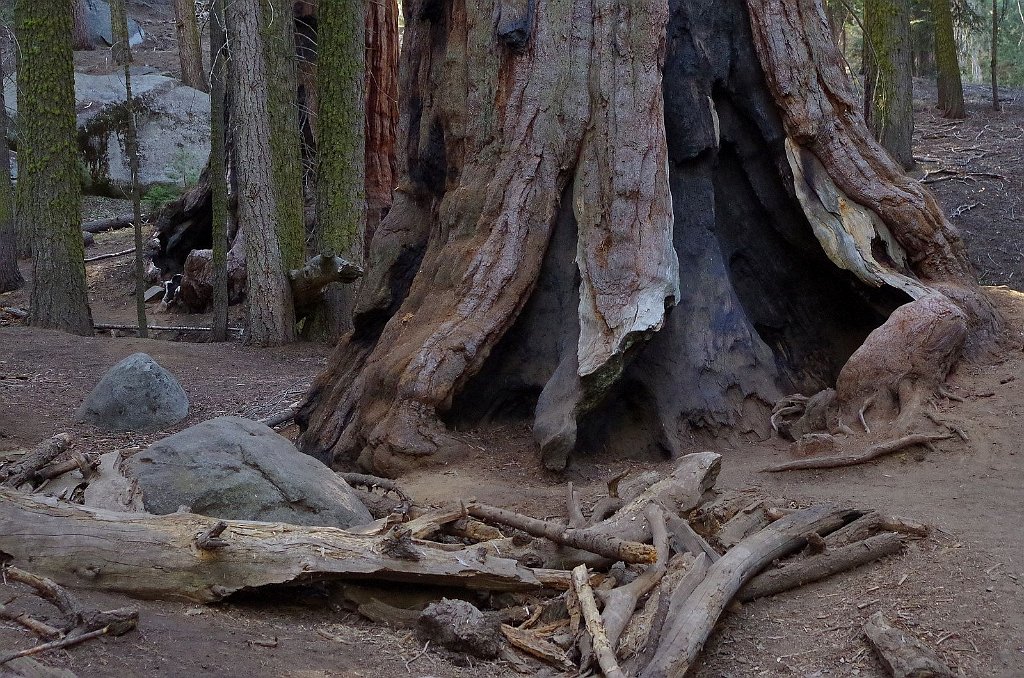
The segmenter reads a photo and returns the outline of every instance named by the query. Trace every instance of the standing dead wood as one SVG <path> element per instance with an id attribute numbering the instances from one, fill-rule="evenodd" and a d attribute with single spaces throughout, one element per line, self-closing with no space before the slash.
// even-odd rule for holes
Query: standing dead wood
<path id="1" fill-rule="evenodd" d="M 737 594 L 736 598 L 742 602 L 773 595 L 805 585 L 899 552 L 902 548 L 903 540 L 900 535 L 893 533 L 884 533 L 813 557 L 786 564 L 779 569 L 769 570 L 758 575 L 748 582 Z"/>
<path id="2" fill-rule="evenodd" d="M 893 678 L 931 678 L 950 677 L 954 675 L 935 653 L 914 636 L 890 625 L 882 613 L 877 611 L 865 624 L 863 628 L 866 636 Z"/>
<path id="3" fill-rule="evenodd" d="M 35 450 L 19 463 L 10 467 L 0 470 L 0 479 L 3 485 L 16 488 L 32 480 L 36 473 L 41 469 L 51 463 L 64 452 L 68 449 L 72 439 L 69 433 L 63 433 L 52 437 L 41 443 Z"/>
<path id="4" fill-rule="evenodd" d="M 572 572 L 573 587 L 579 603 L 583 619 L 591 638 L 594 653 L 597 658 L 601 670 L 607 678 L 626 678 L 618 664 L 615 654 L 614 648 L 610 643 L 605 631 L 597 605 L 593 590 L 590 585 L 588 571 L 586 565 L 579 565 Z"/>
<path id="5" fill-rule="evenodd" d="M 335 578 L 372 579 L 456 586 L 492 590 L 527 590 L 540 588 L 545 584 L 533 571 L 510 559 L 491 555 L 482 558 L 475 547 L 451 550 L 450 546 L 410 540 L 420 558 L 415 560 L 390 557 L 384 553 L 388 535 L 359 535 L 339 529 L 244 521 L 226 521 L 225 538 L 229 545 L 211 552 L 196 548 L 194 537 L 218 523 L 216 519 L 185 513 L 160 516 L 121 513 L 67 504 L 0 488 L 0 550 L 10 555 L 15 563 L 32 562 L 33 568 L 63 583 L 83 588 L 117 591 L 143 598 L 172 598 L 206 602 L 219 600 L 238 590 L 299 581 Z M 124 550 L 124 543 L 132 543 L 133 549 Z"/>
<path id="6" fill-rule="evenodd" d="M 663 634 L 654 657 L 640 675 L 644 678 L 664 678 L 684 675 L 696 658 L 725 608 L 738 590 L 770 562 L 800 548 L 805 542 L 804 535 L 811 531 L 821 534 L 833 531 L 858 515 L 851 510 L 829 506 L 821 506 L 801 510 L 773 523 L 760 532 L 745 539 L 710 567 L 707 575 L 679 609 L 667 620 L 668 628 Z"/>
<path id="7" fill-rule="evenodd" d="M 951 438 L 952 434 L 913 434 L 896 439 L 873 445 L 861 454 L 800 459 L 776 465 L 763 469 L 764 472 L 778 472 L 794 470 L 826 469 L 863 464 L 885 455 L 893 453 L 914 445 L 924 445 Z"/>
<path id="8" fill-rule="evenodd" d="M 558 544 L 568 546 L 600 555 L 615 560 L 621 560 L 628 563 L 652 563 L 657 561 L 657 551 L 654 546 L 627 540 L 605 534 L 594 533 L 592 529 L 582 530 L 551 522 L 534 518 L 496 507 L 479 504 L 474 504 L 466 508 L 468 513 L 474 517 L 519 529 L 533 536 L 546 538 Z"/>

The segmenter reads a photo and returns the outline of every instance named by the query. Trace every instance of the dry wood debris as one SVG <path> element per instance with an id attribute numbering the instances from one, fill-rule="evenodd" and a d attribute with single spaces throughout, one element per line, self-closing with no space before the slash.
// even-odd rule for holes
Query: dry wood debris
<path id="1" fill-rule="evenodd" d="M 927 535 L 925 525 L 872 511 L 830 506 L 800 507 L 750 491 L 711 493 L 721 463 L 718 454 L 702 453 L 682 457 L 670 474 L 614 479 L 588 516 L 576 491 L 568 488 L 566 520 L 546 520 L 476 503 L 429 510 L 416 505 L 398 483 L 369 476 L 349 476 L 353 483 L 390 494 L 373 524 L 349 530 L 218 519 L 187 513 L 158 516 L 112 512 L 68 504 L 6 488 L 0 490 L 0 550 L 63 583 L 79 587 L 120 591 L 134 596 L 216 601 L 242 589 L 319 580 L 360 581 L 359 586 L 342 585 L 343 596 L 356 596 L 350 608 L 374 620 L 396 626 L 411 626 L 431 596 L 398 597 L 373 583 L 394 581 L 475 591 L 475 602 L 501 616 L 504 660 L 524 673 L 537 672 L 540 662 L 561 671 L 598 671 L 610 676 L 681 676 L 696 662 L 707 639 L 728 605 L 782 592 L 899 552 L 907 539 Z M 2 479 L 38 478 L 39 469 L 52 466 L 63 441 L 53 438 L 20 462 L 0 469 Z M 20 620 L 44 636 L 53 631 L 39 621 Z M 146 546 L 126 553 L 116 545 L 127 540 Z"/>

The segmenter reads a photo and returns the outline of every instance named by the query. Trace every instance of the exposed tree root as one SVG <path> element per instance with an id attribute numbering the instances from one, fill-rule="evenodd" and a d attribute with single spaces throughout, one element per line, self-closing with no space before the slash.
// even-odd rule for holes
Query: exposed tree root
<path id="1" fill-rule="evenodd" d="M 771 473 L 795 470 L 826 469 L 856 465 L 866 463 L 875 459 L 901 450 L 914 445 L 924 445 L 951 438 L 953 434 L 912 434 L 900 438 L 873 445 L 861 454 L 826 457 L 815 457 L 796 460 L 768 467 L 761 471 Z"/>

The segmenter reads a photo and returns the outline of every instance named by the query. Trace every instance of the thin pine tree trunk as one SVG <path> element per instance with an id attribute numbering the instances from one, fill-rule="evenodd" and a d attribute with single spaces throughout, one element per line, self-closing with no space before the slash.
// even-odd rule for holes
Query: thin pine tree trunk
<path id="1" fill-rule="evenodd" d="M 265 55 L 269 80 L 270 143 L 273 162 L 275 198 L 277 207 L 276 224 L 285 270 L 301 268 L 305 260 L 305 239 L 301 149 L 298 116 L 296 55 L 293 6 L 292 0 L 273 0 L 265 7 L 272 7 L 272 14 L 263 24 Z"/>
<path id="2" fill-rule="evenodd" d="M 914 164 L 912 148 L 913 128 L 912 77 L 909 0 L 866 0 L 864 14 L 865 115 L 870 129 L 879 141 L 904 168 L 912 168 Z"/>
<path id="3" fill-rule="evenodd" d="M 123 65 L 123 74 L 126 90 L 126 104 L 128 116 L 125 144 L 129 162 L 135 245 L 136 303 L 137 319 L 140 338 L 148 338 L 145 298 L 145 274 L 141 200 L 139 184 L 139 166 L 140 162 L 135 102 L 132 93 L 132 85 L 130 69 L 132 58 L 131 54 L 125 0 L 110 0 L 111 22 L 117 61 Z"/>
<path id="4" fill-rule="evenodd" d="M 19 218 L 31 234 L 33 258 L 33 280 L 30 322 L 34 325 L 90 336 L 93 331 L 87 296 L 83 241 L 80 229 L 80 193 L 71 36 L 72 28 L 71 4 L 65 0 L 18 0 L 15 5 L 16 35 L 19 47 L 18 82 L 19 116 L 19 179 L 17 183 L 17 205 Z"/>
<path id="5" fill-rule="evenodd" d="M 362 260 L 363 240 L 366 217 L 365 164 L 365 4 L 360 2 L 342 3 L 323 2 L 318 6 L 317 67 L 317 222 L 316 243 L 320 253 L 344 256 L 358 262 Z M 324 339 L 336 337 L 351 325 L 351 292 L 333 284 L 325 292 L 325 299 L 314 319 L 314 335 Z"/>
<path id="6" fill-rule="evenodd" d="M 992 94 L 993 110 L 997 111 L 1001 111 L 1001 104 L 999 99 L 998 84 L 998 30 L 1000 17 L 997 5 L 997 0 L 992 0 L 992 23 L 991 46 L 991 74 Z"/>
<path id="7" fill-rule="evenodd" d="M 86 18 L 87 11 L 86 0 L 71 0 L 73 16 L 72 45 L 74 50 L 92 50 L 93 46 L 91 41 Z"/>
<path id="8" fill-rule="evenodd" d="M 247 308 L 248 320 L 248 341 L 260 345 L 280 345 L 295 339 L 294 306 L 275 227 L 276 206 L 272 166 L 271 131 L 268 89 L 268 74 L 262 29 L 266 9 L 262 0 L 232 0 L 226 7 L 228 38 L 231 51 L 231 93 L 238 187 L 238 220 L 245 237 L 248 278 Z"/>
<path id="9" fill-rule="evenodd" d="M 17 254 L 17 238 L 11 175 L 11 162 L 7 139 L 8 120 L 3 90 L 0 86 L 0 292 L 12 291 L 23 286 L 24 280 L 18 267 Z M 4 81 L 3 64 L 3 56 L 0 52 L 0 83 Z"/>
<path id="10" fill-rule="evenodd" d="M 226 43 L 224 16 L 224 0 L 213 0 L 210 14 L 211 85 L 211 145 L 209 174 L 211 187 L 212 224 L 213 312 L 211 340 L 217 342 L 227 341 L 228 313 L 229 303 L 227 265 L 228 237 L 227 222 L 228 217 L 227 194 L 225 132 L 226 127 L 225 110 L 226 79 L 228 54 Z"/>
<path id="11" fill-rule="evenodd" d="M 933 0 L 932 7 L 935 32 L 935 49 L 937 70 L 938 106 L 944 117 L 958 119 L 966 117 L 962 81 L 952 21 L 951 0 Z"/>
<path id="12" fill-rule="evenodd" d="M 195 0 L 174 0 L 174 6 L 177 40 L 182 81 L 187 85 L 205 92 L 209 92 L 209 86 L 207 82 L 203 64 L 201 43 L 195 11 Z"/>

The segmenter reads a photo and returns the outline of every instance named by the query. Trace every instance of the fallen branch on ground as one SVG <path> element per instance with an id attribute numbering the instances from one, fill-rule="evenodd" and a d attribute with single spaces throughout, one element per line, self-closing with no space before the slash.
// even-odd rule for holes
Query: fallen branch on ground
<path id="1" fill-rule="evenodd" d="M 104 254 L 85 258 L 84 263 L 91 263 L 103 260 L 110 259 L 131 254 L 135 252 L 134 246 L 133 248 L 111 253 Z"/>
<path id="2" fill-rule="evenodd" d="M 578 599 L 582 616 L 593 645 L 593 649 L 600 667 L 606 678 L 626 678 L 617 662 L 614 649 L 611 645 L 605 631 L 597 606 L 593 590 L 589 582 L 588 570 L 586 565 L 579 565 L 572 572 L 572 579 L 574 590 Z"/>
<path id="3" fill-rule="evenodd" d="M 889 555 L 897 553 L 902 549 L 903 541 L 900 535 L 893 533 L 883 533 L 855 543 L 812 557 L 786 564 L 780 568 L 766 571 L 753 578 L 737 593 L 736 598 L 742 602 L 747 602 L 758 598 L 775 595 L 863 565 Z"/>
<path id="4" fill-rule="evenodd" d="M 768 467 L 761 471 L 771 473 L 795 470 L 828 469 L 862 464 L 883 456 L 893 453 L 914 445 L 924 445 L 951 438 L 953 434 L 912 434 L 900 438 L 873 445 L 864 452 L 860 454 L 800 459 Z"/>
<path id="5" fill-rule="evenodd" d="M 208 327 L 194 326 L 176 326 L 148 325 L 147 329 L 151 331 L 190 332 L 211 332 L 212 328 Z M 138 326 L 134 325 L 102 323 L 93 323 L 94 330 L 113 330 L 138 332 Z M 244 334 L 244 328 L 229 327 L 228 331 L 233 333 L 240 334 Z"/>
<path id="6" fill-rule="evenodd" d="M 953 673 L 938 657 L 935 653 L 914 636 L 890 625 L 881 612 L 876 612 L 864 625 L 863 630 L 870 643 L 893 678 L 911 678 L 917 676 L 927 676 L 935 678 L 952 677 Z"/>
<path id="7" fill-rule="evenodd" d="M 134 219 L 133 215 L 124 215 L 116 217 L 91 221 L 82 223 L 81 230 L 85 232 L 94 234 L 114 230 L 132 227 L 134 223 Z M 144 217 L 143 222 L 149 221 Z"/>
<path id="8" fill-rule="evenodd" d="M 43 441 L 36 449 L 20 462 L 0 470 L 0 484 L 15 488 L 31 481 L 40 470 L 50 464 L 69 448 L 72 439 L 69 433 L 62 433 Z"/>

